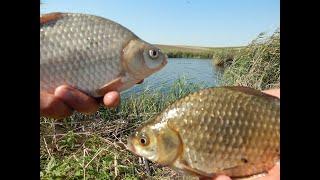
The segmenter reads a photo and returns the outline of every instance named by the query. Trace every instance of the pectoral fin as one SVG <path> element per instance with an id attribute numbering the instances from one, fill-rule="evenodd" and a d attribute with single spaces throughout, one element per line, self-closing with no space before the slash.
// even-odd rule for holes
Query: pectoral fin
<path id="1" fill-rule="evenodd" d="M 176 160 L 173 165 L 172 168 L 177 170 L 178 171 L 185 173 L 186 173 L 193 176 L 197 176 L 202 180 L 213 179 L 211 178 L 218 176 L 215 174 L 209 174 L 201 171 L 197 169 L 191 168 L 187 162 L 183 159 L 180 158 Z"/>
<path id="2" fill-rule="evenodd" d="M 268 174 L 265 172 L 264 173 L 256 174 L 251 176 L 238 178 L 233 178 L 233 180 L 253 180 L 264 177 Z"/>
<path id="3" fill-rule="evenodd" d="M 114 91 L 119 91 L 120 88 L 124 85 L 122 81 L 122 79 L 123 78 L 119 77 L 114 80 L 106 84 L 100 88 L 96 91 L 99 96 L 104 96 L 107 92 Z"/>

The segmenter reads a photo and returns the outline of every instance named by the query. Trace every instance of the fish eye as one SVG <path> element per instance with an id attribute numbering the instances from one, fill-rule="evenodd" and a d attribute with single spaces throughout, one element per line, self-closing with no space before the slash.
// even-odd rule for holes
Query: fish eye
<path id="1" fill-rule="evenodd" d="M 149 56 L 153 59 L 157 58 L 159 55 L 159 54 L 158 50 L 154 49 L 150 49 L 149 52 Z"/>
<path id="2" fill-rule="evenodd" d="M 148 138 L 144 137 L 140 137 L 140 143 L 142 146 L 146 146 L 150 143 L 149 142 Z"/>

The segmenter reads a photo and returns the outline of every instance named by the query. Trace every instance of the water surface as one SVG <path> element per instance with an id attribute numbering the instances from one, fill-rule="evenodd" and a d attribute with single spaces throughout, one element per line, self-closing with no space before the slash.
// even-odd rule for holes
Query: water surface
<path id="1" fill-rule="evenodd" d="M 219 79 L 222 74 L 222 69 L 213 65 L 211 59 L 197 59 L 175 58 L 169 58 L 167 65 L 163 69 L 147 78 L 146 78 L 142 84 L 135 85 L 134 87 L 122 93 L 127 94 L 138 93 L 146 89 L 153 90 L 158 90 L 164 91 L 171 86 L 177 79 L 182 78 L 188 82 L 195 83 L 205 87 L 216 87 L 219 83 Z"/>

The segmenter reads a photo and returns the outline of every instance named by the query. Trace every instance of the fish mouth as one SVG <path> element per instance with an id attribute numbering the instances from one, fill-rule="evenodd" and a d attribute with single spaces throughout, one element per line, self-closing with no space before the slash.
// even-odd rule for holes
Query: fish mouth
<path id="1" fill-rule="evenodd" d="M 167 61 L 168 58 L 167 55 L 165 55 L 161 64 L 164 66 L 168 63 L 168 59 Z"/>
<path id="2" fill-rule="evenodd" d="M 142 157 L 142 156 L 137 153 L 136 149 L 132 144 L 130 140 L 131 139 L 129 136 L 128 142 L 126 148 L 126 149 L 132 153 L 133 154 L 137 156 Z"/>
<path id="3" fill-rule="evenodd" d="M 144 81 L 144 79 L 141 80 L 135 84 L 142 84 Z"/>
<path id="4" fill-rule="evenodd" d="M 137 155 L 136 153 L 136 149 L 135 148 L 131 142 L 132 142 L 132 137 L 129 137 L 128 140 L 126 149 Z"/>

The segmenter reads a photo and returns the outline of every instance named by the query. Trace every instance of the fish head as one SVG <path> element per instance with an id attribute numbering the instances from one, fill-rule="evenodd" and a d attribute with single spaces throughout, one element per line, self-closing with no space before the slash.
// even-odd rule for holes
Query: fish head
<path id="1" fill-rule="evenodd" d="M 147 77 L 163 68 L 167 63 L 167 55 L 163 53 L 160 49 L 148 43 L 138 39 L 132 39 L 123 49 L 122 60 L 122 64 L 125 70 L 139 82 L 140 81 Z"/>
<path id="2" fill-rule="evenodd" d="M 163 165 L 169 165 L 173 163 L 182 152 L 182 143 L 180 138 L 178 134 L 173 130 L 167 127 L 159 128 L 159 124 L 150 125 L 142 126 L 136 130 L 133 134 L 129 136 L 128 141 L 127 148 L 136 155 L 144 157 L 151 161 L 156 162 Z"/>
<path id="3" fill-rule="evenodd" d="M 142 129 L 136 131 L 131 135 L 129 136 L 128 140 L 128 144 L 127 146 L 129 150 L 135 154 L 140 156 L 145 157 L 150 160 L 153 161 L 157 160 L 157 139 L 155 133 L 154 134 L 150 128 L 140 128 Z"/>

